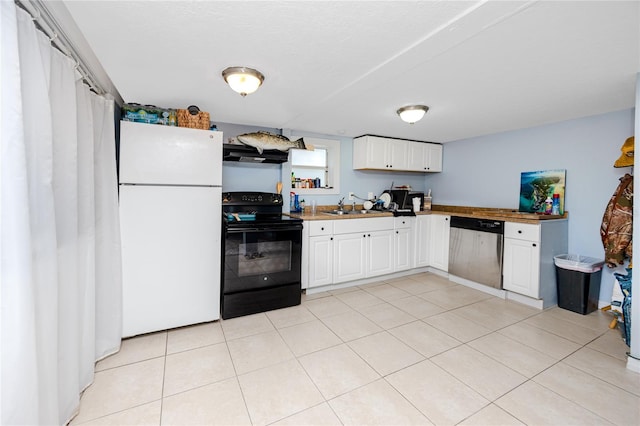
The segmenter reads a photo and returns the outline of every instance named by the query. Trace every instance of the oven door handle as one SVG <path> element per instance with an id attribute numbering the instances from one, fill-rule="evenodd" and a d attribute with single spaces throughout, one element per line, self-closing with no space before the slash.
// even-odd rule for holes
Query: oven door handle
<path id="1" fill-rule="evenodd" d="M 303 230 L 302 225 L 294 225 L 292 226 L 286 226 L 282 227 L 276 226 L 277 227 L 271 226 L 247 227 L 237 228 L 228 228 L 226 233 L 234 233 L 257 232 L 262 232 L 267 231 L 271 232 L 284 231 L 299 231 Z"/>

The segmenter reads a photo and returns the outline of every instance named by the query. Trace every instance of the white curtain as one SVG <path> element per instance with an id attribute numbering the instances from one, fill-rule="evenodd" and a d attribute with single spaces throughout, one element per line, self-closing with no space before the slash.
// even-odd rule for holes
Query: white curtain
<path id="1" fill-rule="evenodd" d="M 80 393 L 92 382 L 95 361 L 119 349 L 122 325 L 120 249 L 115 156 L 114 101 L 93 94 L 81 81 L 72 60 L 53 47 L 46 35 L 37 30 L 29 14 L 11 2 L 0 3 L 1 23 L 2 128 L 0 172 L 0 231 L 1 385 L 0 424 L 65 424 L 78 410 Z"/>

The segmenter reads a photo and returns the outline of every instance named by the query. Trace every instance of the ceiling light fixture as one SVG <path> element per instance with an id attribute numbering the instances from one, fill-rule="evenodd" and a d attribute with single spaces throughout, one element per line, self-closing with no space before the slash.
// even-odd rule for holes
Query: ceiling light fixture
<path id="1" fill-rule="evenodd" d="M 238 92 L 243 97 L 256 91 L 261 85 L 265 79 L 264 75 L 255 69 L 244 67 L 230 67 L 225 69 L 222 73 L 224 79 L 234 91 Z"/>
<path id="2" fill-rule="evenodd" d="M 409 105 L 401 108 L 397 110 L 397 113 L 403 121 L 412 124 L 422 119 L 425 114 L 429 109 L 429 107 L 422 105 Z"/>

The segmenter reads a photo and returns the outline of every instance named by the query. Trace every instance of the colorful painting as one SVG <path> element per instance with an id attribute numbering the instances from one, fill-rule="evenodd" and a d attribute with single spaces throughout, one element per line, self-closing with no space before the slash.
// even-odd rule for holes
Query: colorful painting
<path id="1" fill-rule="evenodd" d="M 560 205 L 559 210 L 560 215 L 564 215 L 565 184 L 566 174 L 566 170 L 551 170 L 547 171 L 543 171 L 525 172 L 521 173 L 519 212 L 540 213 L 545 213 L 546 201 L 547 198 L 553 198 L 554 194 L 559 194 Z"/>

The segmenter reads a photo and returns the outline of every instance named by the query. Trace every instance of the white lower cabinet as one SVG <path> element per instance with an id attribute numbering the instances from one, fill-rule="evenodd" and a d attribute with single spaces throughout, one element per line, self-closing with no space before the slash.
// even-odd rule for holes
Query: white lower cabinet
<path id="1" fill-rule="evenodd" d="M 433 215 L 420 215 L 416 217 L 415 226 L 414 239 L 415 243 L 414 246 L 415 267 L 426 267 L 430 265 L 430 250 L 431 228 L 431 222 Z"/>
<path id="2" fill-rule="evenodd" d="M 539 298 L 539 278 L 540 246 L 539 241 L 530 241 L 511 238 L 504 238 L 504 245 L 503 268 L 503 288 L 517 293 L 536 298 Z"/>
<path id="3" fill-rule="evenodd" d="M 402 271 L 410 269 L 415 266 L 413 251 L 413 239 L 415 218 L 411 217 L 396 217 L 394 222 L 395 234 L 393 244 L 394 242 L 394 254 L 393 271 Z"/>
<path id="4" fill-rule="evenodd" d="M 450 215 L 432 214 L 429 252 L 430 266 L 445 272 L 448 272 L 449 250 L 450 220 Z"/>
<path id="5" fill-rule="evenodd" d="M 333 282 L 338 283 L 366 278 L 366 261 L 367 245 L 366 234 L 360 233 L 336 235 L 334 235 L 334 254 L 333 258 L 334 268 Z"/>
<path id="6" fill-rule="evenodd" d="M 370 277 L 388 274 L 394 272 L 394 246 L 395 238 L 393 217 L 386 218 L 352 219 L 330 221 L 308 221 L 308 237 L 303 245 L 303 252 L 308 252 L 307 281 L 307 288 L 315 287 L 357 280 Z"/>
<path id="7" fill-rule="evenodd" d="M 308 288 L 331 284 L 333 281 L 333 259 L 334 245 L 333 236 L 317 236 L 315 237 L 310 237 L 308 247 L 309 252 L 308 275 Z"/>
<path id="8" fill-rule="evenodd" d="M 309 221 L 305 223 L 303 234 L 307 234 L 307 238 L 303 238 L 303 266 L 306 258 L 306 268 L 303 269 L 303 274 L 306 274 L 306 288 L 311 288 L 331 284 L 333 281 L 333 266 L 334 262 L 333 255 L 334 250 L 333 231 L 333 221 L 328 220 L 326 221 Z"/>
<path id="9" fill-rule="evenodd" d="M 503 273 L 503 289 L 515 293 L 535 299 L 545 308 L 557 304 L 557 291 L 554 260 L 554 256 L 567 253 L 568 245 L 568 220 L 547 220 L 537 224 L 529 224 L 509 222 L 505 222 L 504 236 Z"/>
<path id="10" fill-rule="evenodd" d="M 366 244 L 367 255 L 366 270 L 366 277 L 378 276 L 394 272 L 394 258 L 393 254 L 394 242 L 394 235 L 393 230 L 384 230 L 367 233 Z"/>

